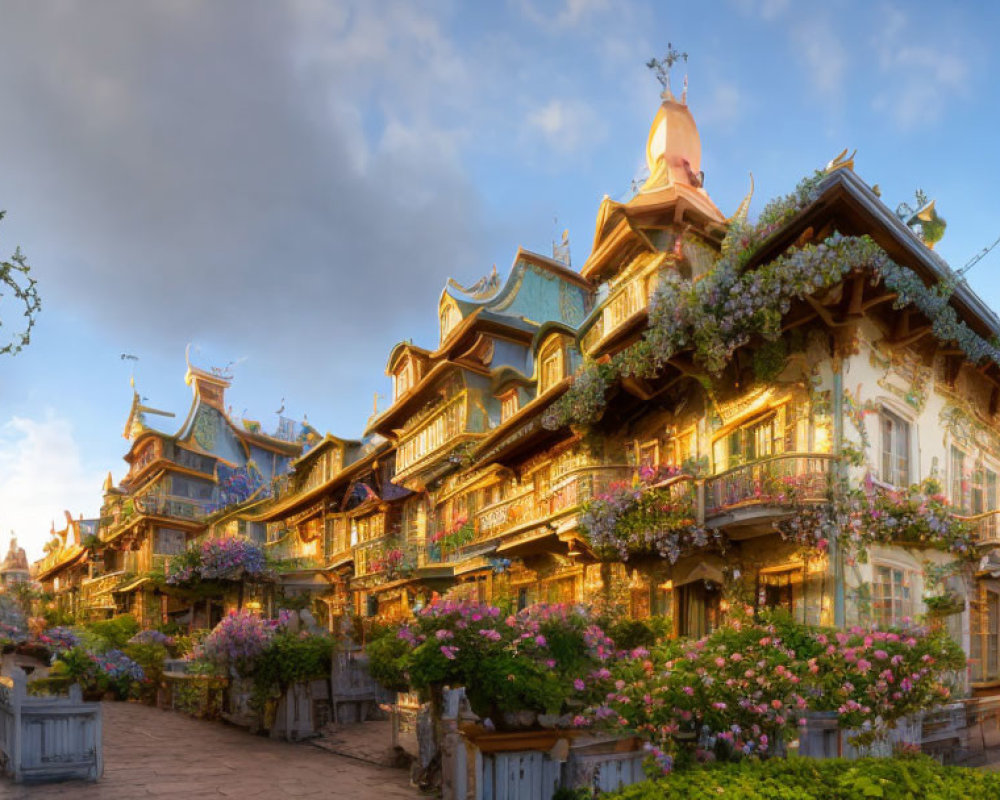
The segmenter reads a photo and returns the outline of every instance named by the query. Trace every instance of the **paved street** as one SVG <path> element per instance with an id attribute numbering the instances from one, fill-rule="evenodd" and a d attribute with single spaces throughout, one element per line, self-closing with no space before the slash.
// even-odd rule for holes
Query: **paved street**
<path id="1" fill-rule="evenodd" d="M 420 795 L 408 785 L 407 771 L 380 767 L 318 749 L 306 743 L 290 744 L 252 735 L 235 727 L 190 719 L 179 714 L 126 703 L 104 703 L 104 778 L 95 784 L 75 782 L 20 787 L 0 777 L 0 799 L 9 800 L 56 798 L 79 800 L 158 797 L 197 800 L 204 798 L 335 798 L 394 800 L 413 800 Z"/>

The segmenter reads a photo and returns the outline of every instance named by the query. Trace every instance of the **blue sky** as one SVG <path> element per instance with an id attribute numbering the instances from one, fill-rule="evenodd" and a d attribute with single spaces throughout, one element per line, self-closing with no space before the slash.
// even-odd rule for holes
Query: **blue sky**
<path id="1" fill-rule="evenodd" d="M 689 102 L 701 132 L 707 190 L 724 213 L 733 212 L 755 176 L 754 212 L 846 147 L 857 148 L 856 170 L 894 206 L 923 188 L 950 224 L 938 252 L 958 267 L 1000 234 L 996 196 L 997 56 L 991 42 L 999 15 L 982 3 L 736 1 L 711 3 L 509 0 L 505 2 L 161 2 L 40 0 L 5 4 L 0 42 L 8 67 L 0 73 L 0 209 L 0 254 L 22 245 L 40 285 L 44 306 L 30 348 L 0 362 L 0 533 L 13 528 L 36 557 L 53 518 L 97 513 L 103 476 L 124 474 L 122 429 L 130 401 L 128 353 L 137 355 L 136 384 L 152 405 L 184 414 L 191 395 L 183 383 L 185 345 L 202 366 L 236 362 L 232 410 L 274 428 L 278 408 L 341 436 L 360 434 L 376 393 L 388 394 L 384 358 L 399 339 L 436 343 L 436 301 L 447 277 L 471 284 L 495 265 L 504 273 L 519 245 L 548 254 L 560 230 L 569 228 L 575 267 L 587 258 L 600 197 L 623 197 L 642 163 L 646 136 L 658 103 L 658 84 L 643 64 L 671 43 L 688 52 Z M 1000 300 L 1000 248 L 969 273 L 970 284 L 996 309 Z"/>

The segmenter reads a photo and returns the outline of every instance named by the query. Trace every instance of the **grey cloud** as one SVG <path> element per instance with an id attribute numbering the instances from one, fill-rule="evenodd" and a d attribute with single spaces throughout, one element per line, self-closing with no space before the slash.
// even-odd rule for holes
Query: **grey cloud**
<path id="1" fill-rule="evenodd" d="M 40 1 L 4 4 L 0 27 L 0 48 L 6 63 L 0 74 L 0 201 L 27 222 L 21 240 L 44 239 L 52 260 L 36 266 L 52 308 L 72 306 L 87 319 L 121 332 L 129 347 L 178 354 L 188 339 L 206 338 L 231 346 L 234 356 L 254 353 L 255 371 L 268 365 L 290 379 L 293 369 L 326 390 L 347 374 L 375 380 L 390 343 L 407 331 L 432 329 L 436 297 L 446 277 L 484 268 L 477 194 L 458 167 L 453 148 L 461 132 L 442 125 L 405 98 L 440 83 L 454 105 L 456 59 L 432 26 L 422 28 L 409 53 L 402 36 L 390 41 L 392 60 L 379 81 L 377 44 L 365 61 L 366 31 L 373 30 L 371 8 L 260 2 Z M 312 19 L 326 20 L 325 54 L 305 35 Z M 359 91 L 357 77 L 362 66 L 374 75 Z M 281 357 L 293 347 L 299 358 Z"/>

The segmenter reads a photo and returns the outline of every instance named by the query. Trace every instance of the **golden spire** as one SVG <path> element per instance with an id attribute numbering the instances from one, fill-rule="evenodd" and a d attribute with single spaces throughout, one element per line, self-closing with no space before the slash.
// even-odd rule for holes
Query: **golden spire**
<path id="1" fill-rule="evenodd" d="M 701 151 L 700 138 L 693 118 L 687 105 L 687 79 L 685 75 L 683 92 L 679 103 L 670 87 L 670 68 L 679 61 L 687 62 L 687 54 L 676 50 L 668 42 L 668 51 L 663 59 L 651 59 L 646 65 L 654 71 L 662 87 L 661 104 L 652 124 L 647 142 L 646 154 L 649 176 L 640 190 L 644 192 L 675 184 L 683 184 L 697 189 L 701 188 L 703 180 L 700 165 Z"/>

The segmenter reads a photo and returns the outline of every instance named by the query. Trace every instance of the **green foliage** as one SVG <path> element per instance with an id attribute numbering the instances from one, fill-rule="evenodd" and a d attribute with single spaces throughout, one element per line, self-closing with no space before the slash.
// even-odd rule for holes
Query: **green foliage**
<path id="1" fill-rule="evenodd" d="M 268 699 L 280 695 L 295 683 L 326 677 L 330 674 L 335 643 L 332 637 L 324 635 L 302 635 L 290 632 L 281 632 L 273 636 L 262 654 L 256 659 L 251 673 L 254 683 L 252 702 L 256 708 L 263 709 Z"/>
<path id="2" fill-rule="evenodd" d="M 81 637 L 87 647 L 95 652 L 102 652 L 112 649 L 123 649 L 132 637 L 140 631 L 140 626 L 133 616 L 126 614 L 111 619 L 87 623 L 84 627 Z"/>
<path id="3" fill-rule="evenodd" d="M 406 672 L 412 645 L 399 638 L 395 628 L 389 628 L 381 631 L 366 644 L 365 651 L 369 660 L 369 671 L 373 679 L 390 691 L 404 692 L 409 690 L 409 682 Z"/>
<path id="4" fill-rule="evenodd" d="M 124 651 L 127 656 L 140 665 L 145 675 L 146 680 L 140 687 L 138 693 L 139 699 L 149 705 L 155 704 L 157 691 L 162 680 L 165 660 L 169 655 L 167 648 L 160 644 L 143 644 L 133 643 L 125 646 Z"/>
<path id="5" fill-rule="evenodd" d="M 187 673 L 195 677 L 182 680 L 170 680 L 173 705 L 175 709 L 200 719 L 218 719 L 221 715 L 223 704 L 223 694 L 228 682 L 226 678 L 217 676 L 214 665 L 203 661 L 195 661 L 188 664 Z"/>
<path id="6" fill-rule="evenodd" d="M 955 800 L 959 798 L 983 798 L 1000 796 L 1000 775 L 957 767 L 945 767 L 926 757 L 847 761 L 839 759 L 821 760 L 798 758 L 708 765 L 703 768 L 676 772 L 658 780 L 637 784 L 608 796 L 608 800 L 669 800 L 685 798 L 730 798 L 744 800 L 862 800 L 867 797 L 885 800 Z"/>
<path id="7" fill-rule="evenodd" d="M 781 373 L 784 369 L 788 355 L 786 342 L 782 339 L 767 341 L 753 351 L 753 370 L 756 380 L 763 383 L 773 382 Z"/>
<path id="8" fill-rule="evenodd" d="M 63 695 L 67 694 L 70 687 L 75 681 L 69 675 L 49 675 L 48 677 L 31 680 L 28 685 L 28 693 L 32 695 Z"/>
<path id="9" fill-rule="evenodd" d="M 646 619 L 632 619 L 624 616 L 613 621 L 605 622 L 603 626 L 607 634 L 614 642 L 617 648 L 630 651 L 639 647 L 650 648 L 673 635 L 673 621 L 671 617 L 661 616 L 656 616 Z"/>

